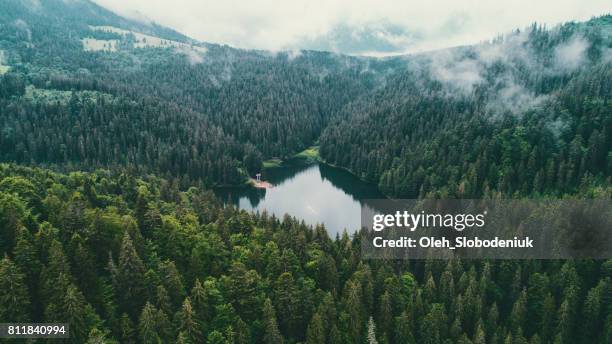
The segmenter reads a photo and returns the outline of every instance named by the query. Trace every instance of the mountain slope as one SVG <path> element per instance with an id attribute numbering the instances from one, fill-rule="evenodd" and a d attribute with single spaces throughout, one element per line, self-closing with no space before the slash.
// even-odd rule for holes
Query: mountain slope
<path id="1" fill-rule="evenodd" d="M 180 178 L 186 183 L 200 180 L 208 184 L 239 184 L 261 169 L 261 161 L 273 157 L 287 158 L 320 140 L 323 158 L 379 185 L 389 196 L 414 197 L 436 191 L 451 195 L 480 195 L 487 189 L 520 192 L 572 191 L 584 180 L 604 182 L 610 174 L 609 81 L 610 59 L 610 15 L 582 23 L 571 23 L 549 30 L 536 26 L 489 43 L 408 56 L 380 59 L 346 56 L 310 51 L 275 53 L 242 50 L 191 40 L 171 30 L 123 19 L 87 1 L 51 1 L 28 7 L 24 2 L 6 0 L 7 9 L 0 17 L 0 46 L 4 76 L 0 142 L 9 149 L 1 151 L 0 160 L 46 164 L 57 167 L 87 169 L 130 165 L 138 170 Z M 34 136 L 29 129 L 46 122 L 45 135 Z M 64 102 L 48 101 L 63 96 Z M 64 114 L 50 119 L 48 113 Z M 64 134 L 70 127 L 71 138 Z"/>
<path id="2" fill-rule="evenodd" d="M 489 190 L 527 194 L 533 192 L 574 192 L 579 185 L 592 182 L 608 182 L 612 172 L 612 65 L 611 16 L 605 16 L 580 24 L 569 23 L 549 31 L 536 26 L 490 43 L 423 54 L 407 59 L 408 69 L 393 76 L 383 88 L 345 107 L 347 119 L 326 128 L 321 137 L 321 156 L 329 162 L 347 168 L 366 179 L 377 183 L 385 193 L 398 197 L 412 198 L 438 192 L 438 196 L 479 197 Z"/>
<path id="3" fill-rule="evenodd" d="M 7 10 L 0 18 L 2 64 L 11 71 L 3 78 L 6 89 L 11 89 L 14 81 L 28 87 L 30 95 L 70 91 L 75 94 L 70 103 L 50 104 L 41 113 L 21 86 L 5 94 L 2 106 L 7 109 L 0 118 L 5 135 L 0 140 L 8 149 L 2 152 L 3 161 L 34 162 L 61 167 L 91 168 L 130 165 L 140 170 L 171 174 L 186 181 L 202 181 L 212 184 L 240 184 L 248 174 L 260 170 L 262 158 L 291 156 L 313 143 L 332 115 L 351 99 L 373 88 L 386 64 L 323 53 L 306 52 L 301 56 L 242 50 L 191 41 L 170 30 L 125 20 L 86 1 L 53 1 L 31 6 L 15 1 L 7 1 Z M 18 121 L 24 111 L 29 119 L 47 123 L 45 138 L 32 138 Z M 117 106 L 130 109 L 126 115 L 108 119 L 109 126 L 100 125 L 98 112 L 114 113 Z M 104 102 L 78 97 L 83 91 L 109 95 Z M 45 119 L 46 113 L 71 113 L 83 123 L 77 125 L 67 116 Z M 74 139 L 62 137 L 66 128 L 71 128 Z M 67 153 L 51 154 L 47 150 Z M 130 122 L 146 125 L 129 126 Z M 157 127 L 163 121 L 164 131 Z M 175 139 L 186 135 L 191 139 Z"/>

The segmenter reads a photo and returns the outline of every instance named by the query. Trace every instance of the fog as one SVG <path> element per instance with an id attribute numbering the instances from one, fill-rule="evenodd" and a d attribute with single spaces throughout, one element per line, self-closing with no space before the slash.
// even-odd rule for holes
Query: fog
<path id="1" fill-rule="evenodd" d="M 327 50 L 344 53 L 375 55 L 390 55 L 423 51 L 459 45 L 476 43 L 517 28 L 524 27 L 536 21 L 551 26 L 561 22 L 576 20 L 586 20 L 593 16 L 605 14 L 610 11 L 609 2 L 604 0 L 548 0 L 535 2 L 526 0 L 504 1 L 476 1 L 433 0 L 429 1 L 400 0 L 294 0 L 290 1 L 264 0 L 241 1 L 235 0 L 218 1 L 204 0 L 94 0 L 99 4 L 125 16 L 144 22 L 153 21 L 173 28 L 196 39 L 209 42 L 228 44 L 236 47 L 275 50 L 288 50 L 304 48 Z"/>
<path id="2" fill-rule="evenodd" d="M 576 33 L 555 46 L 551 59 L 542 58 L 529 44 L 525 44 L 529 34 L 529 29 L 525 29 L 492 42 L 484 43 L 464 48 L 447 49 L 425 53 L 421 63 L 412 64 L 412 68 L 419 69 L 444 84 L 449 95 L 470 95 L 480 83 L 490 83 L 488 90 L 495 90 L 489 94 L 486 111 L 495 114 L 507 112 L 519 115 L 529 109 L 542 104 L 548 99 L 549 95 L 536 94 L 521 83 L 519 75 L 526 72 L 534 75 L 551 76 L 557 76 L 573 72 L 587 64 L 587 51 L 590 47 L 590 42 L 580 33 Z M 602 50 L 600 61 L 612 61 L 612 49 L 607 48 Z M 494 65 L 503 66 L 503 71 L 490 78 L 487 74 L 491 73 L 490 67 Z"/>

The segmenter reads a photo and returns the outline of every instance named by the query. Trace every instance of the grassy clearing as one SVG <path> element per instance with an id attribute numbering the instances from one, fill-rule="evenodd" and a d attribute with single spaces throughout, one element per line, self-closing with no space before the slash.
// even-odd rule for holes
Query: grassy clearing
<path id="1" fill-rule="evenodd" d="M 176 41 L 170 40 L 133 31 L 118 28 L 110 26 L 90 26 L 89 28 L 94 31 L 103 31 L 115 33 L 124 36 L 131 35 L 133 38 L 133 44 L 134 48 L 179 48 L 187 51 L 191 50 L 200 53 L 207 53 L 207 48 Z"/>
<path id="2" fill-rule="evenodd" d="M 319 154 L 319 150 L 318 146 L 311 146 L 303 151 L 296 154 L 289 159 L 293 161 L 297 160 L 301 160 L 307 163 L 312 163 L 320 160 Z M 279 158 L 273 158 L 267 160 L 263 162 L 263 168 L 265 169 L 282 167 L 284 161 Z"/>
<path id="3" fill-rule="evenodd" d="M 276 168 L 281 166 L 283 161 L 282 160 L 277 158 L 272 158 L 274 159 L 270 159 L 263 162 L 263 168 Z"/>
<path id="4" fill-rule="evenodd" d="M 69 101 L 72 95 L 72 91 L 67 91 L 52 89 L 43 89 L 37 88 L 32 85 L 26 86 L 26 91 L 24 97 L 29 100 L 34 102 L 49 103 L 59 102 L 65 104 Z M 109 101 L 112 99 L 112 95 L 95 91 L 77 91 L 76 94 L 83 98 L 87 98 L 92 100 L 96 100 L 97 98 L 104 97 Z"/>
<path id="5" fill-rule="evenodd" d="M 58 101 L 62 103 L 67 103 L 72 95 L 71 91 L 66 91 L 50 89 L 41 89 L 37 88 L 32 85 L 26 86 L 25 98 L 31 101 L 52 102 Z"/>
<path id="6" fill-rule="evenodd" d="M 106 51 L 113 52 L 117 51 L 118 40 L 100 40 L 92 38 L 82 38 L 83 47 L 85 51 Z"/>
<path id="7" fill-rule="evenodd" d="M 320 161 L 319 148 L 318 146 L 312 146 L 295 155 L 294 158 L 303 159 L 311 161 Z"/>

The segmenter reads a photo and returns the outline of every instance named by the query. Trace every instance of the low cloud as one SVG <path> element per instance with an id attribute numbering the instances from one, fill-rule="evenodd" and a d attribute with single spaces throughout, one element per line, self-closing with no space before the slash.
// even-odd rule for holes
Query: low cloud
<path id="1" fill-rule="evenodd" d="M 486 108 L 487 112 L 495 114 L 504 113 L 508 112 L 518 116 L 522 115 L 526 111 L 542 104 L 550 97 L 547 95 L 537 95 L 523 86 L 515 82 L 513 79 L 507 77 L 501 82 L 505 84 L 489 99 Z"/>
<path id="2" fill-rule="evenodd" d="M 197 51 L 190 47 L 183 46 L 179 46 L 175 48 L 175 52 L 185 55 L 185 56 L 191 65 L 193 65 L 201 63 L 204 61 L 203 52 L 201 51 Z M 198 49 L 202 49 L 204 48 L 200 48 Z"/>
<path id="3" fill-rule="evenodd" d="M 588 41 L 581 36 L 575 35 L 569 41 L 556 47 L 555 52 L 556 66 L 561 69 L 569 71 L 574 70 L 584 63 L 586 56 L 586 52 L 590 45 Z"/>
<path id="4" fill-rule="evenodd" d="M 465 91 L 471 91 L 474 86 L 482 81 L 482 67 L 480 61 L 474 59 L 464 58 L 459 58 L 454 50 L 444 50 L 434 53 L 430 63 L 430 71 L 432 76 L 443 83 L 448 84 Z"/>
<path id="5" fill-rule="evenodd" d="M 425 63 L 415 68 L 425 68 L 431 77 L 440 82 L 454 95 L 471 94 L 480 83 L 486 83 L 489 91 L 486 109 L 488 113 L 495 114 L 509 112 L 516 115 L 520 115 L 529 109 L 542 105 L 550 97 L 534 93 L 523 84 L 523 76 L 526 70 L 553 76 L 559 75 L 573 71 L 587 63 L 587 51 L 590 47 L 590 42 L 580 33 L 576 33 L 562 42 L 553 47 L 552 63 L 545 63 L 545 59 L 539 58 L 538 51 L 527 42 L 530 30 L 518 31 L 490 42 L 468 47 L 442 50 L 423 54 Z M 608 61 L 611 49 L 605 48 L 602 52 L 601 61 Z M 490 68 L 497 64 L 499 68 Z"/>
<path id="6" fill-rule="evenodd" d="M 13 22 L 14 26 L 19 30 L 25 33 L 28 41 L 31 41 L 32 37 L 32 35 L 31 30 L 29 26 L 25 21 L 21 19 L 18 19 Z"/>
<path id="7" fill-rule="evenodd" d="M 340 27 L 349 27 L 358 36 L 344 35 L 341 41 L 327 42 L 339 52 L 346 53 L 345 46 L 351 47 L 365 37 L 383 48 L 359 49 L 374 55 L 418 52 L 452 46 L 470 44 L 486 40 L 498 34 L 536 22 L 552 25 L 571 20 L 584 20 L 610 11 L 609 1 L 603 0 L 594 0 L 586 2 L 578 0 L 550 0 L 534 2 L 527 0 L 503 1 L 473 1 L 433 0 L 426 2 L 414 0 L 399 1 L 389 0 L 296 0 L 292 1 L 264 0 L 241 1 L 237 0 L 215 1 L 179 0 L 170 2 L 163 0 L 93 0 L 123 15 L 143 21 L 144 16 L 202 41 L 227 44 L 241 48 L 277 50 L 312 48 L 311 42 L 325 42 L 326 37 L 334 37 L 334 32 Z M 389 31 L 384 26 L 398 29 Z M 366 27 L 366 31 L 358 30 Z M 326 44 L 319 48 L 327 48 Z"/>

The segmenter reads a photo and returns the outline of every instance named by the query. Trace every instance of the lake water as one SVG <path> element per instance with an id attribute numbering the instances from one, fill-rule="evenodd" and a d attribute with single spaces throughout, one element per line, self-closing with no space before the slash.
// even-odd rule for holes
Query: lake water
<path id="1" fill-rule="evenodd" d="M 226 188 L 216 190 L 216 194 L 226 202 L 230 202 L 242 209 L 260 212 L 264 210 L 281 218 L 286 214 L 302 219 L 308 224 L 314 225 L 320 223 L 324 224 L 332 238 L 345 229 L 351 234 L 360 228 L 361 206 L 366 199 L 376 199 L 385 198 L 374 184 L 365 183 L 346 171 L 323 164 L 314 164 L 308 165 L 287 163 L 281 167 L 268 169 L 263 172 L 263 179 L 275 185 L 270 189 L 240 188 Z"/>

